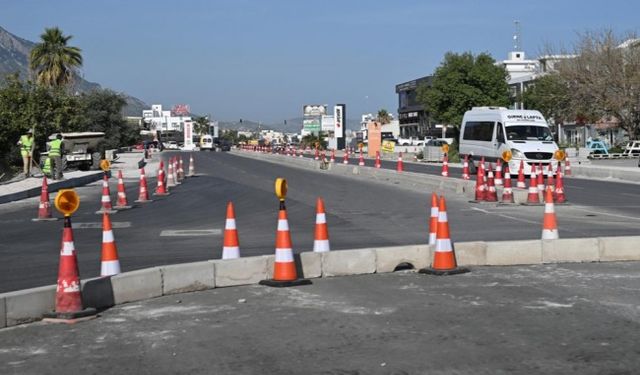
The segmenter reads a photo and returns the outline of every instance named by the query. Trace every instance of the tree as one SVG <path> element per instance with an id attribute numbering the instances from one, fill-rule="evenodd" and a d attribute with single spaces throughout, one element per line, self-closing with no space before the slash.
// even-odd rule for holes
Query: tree
<path id="1" fill-rule="evenodd" d="M 502 67 L 495 65 L 495 61 L 490 55 L 483 53 L 475 56 L 468 52 L 461 54 L 449 52 L 445 56 L 443 62 L 435 71 L 431 85 L 421 85 L 418 89 L 418 101 L 422 103 L 433 119 L 438 122 L 456 126 L 458 132 L 464 112 L 475 106 L 509 106 L 509 96 L 506 70 Z"/>
<path id="2" fill-rule="evenodd" d="M 387 111 L 386 109 L 380 109 L 377 114 L 377 121 L 381 123 L 382 125 L 387 124 L 391 122 L 391 116 Z"/>
<path id="3" fill-rule="evenodd" d="M 575 57 L 564 61 L 558 65 L 559 74 L 568 83 L 568 90 L 571 94 L 571 106 L 590 121 L 594 121 L 613 116 L 618 122 L 620 127 L 628 132 L 629 136 L 634 139 L 640 139 L 640 41 L 632 33 L 622 38 L 617 37 L 611 29 L 600 32 L 589 32 L 582 34 L 574 48 Z"/>
<path id="4" fill-rule="evenodd" d="M 194 125 L 194 133 L 198 135 L 208 134 L 209 132 L 209 121 L 208 117 L 204 116 L 199 116 L 195 118 Z"/>
<path id="5" fill-rule="evenodd" d="M 327 142 L 322 135 L 322 131 L 318 134 L 309 134 L 302 137 L 300 144 L 302 145 L 300 146 L 314 148 L 318 145 L 320 150 L 323 150 L 327 148 Z"/>
<path id="6" fill-rule="evenodd" d="M 533 85 L 527 88 L 523 95 L 523 102 L 526 108 L 539 110 L 544 116 L 548 120 L 552 119 L 556 125 L 575 120 L 577 114 L 575 110 L 572 110 L 571 99 L 568 83 L 557 73 L 552 73 L 540 77 L 535 80 Z"/>
<path id="7" fill-rule="evenodd" d="M 72 36 L 65 36 L 57 26 L 52 28 L 45 28 L 44 33 L 40 36 L 41 42 L 36 44 L 31 51 L 29 64 L 31 69 L 35 76 L 37 83 L 49 87 L 58 87 L 65 86 L 72 82 L 76 69 L 82 65 L 81 48 L 66 45 Z"/>
<path id="8" fill-rule="evenodd" d="M 117 148 L 121 146 L 133 144 L 139 139 L 139 134 L 136 128 L 129 126 L 121 113 L 126 103 L 125 97 L 110 90 L 95 90 L 88 93 L 83 93 L 79 98 L 78 128 L 83 131 L 88 131 L 105 132 L 105 137 L 104 148 L 107 149 Z"/>

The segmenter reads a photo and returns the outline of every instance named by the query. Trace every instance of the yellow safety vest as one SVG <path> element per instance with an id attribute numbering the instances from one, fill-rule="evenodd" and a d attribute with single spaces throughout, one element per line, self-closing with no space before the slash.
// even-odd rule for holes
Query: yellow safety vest
<path id="1" fill-rule="evenodd" d="M 26 156 L 30 154 L 32 149 L 33 143 L 33 137 L 29 137 L 28 135 L 22 135 L 20 139 L 21 147 L 21 152 L 22 156 Z"/>
<path id="2" fill-rule="evenodd" d="M 50 148 L 48 156 L 53 157 L 61 156 L 61 150 L 62 140 L 56 139 L 55 139 L 50 142 Z"/>
<path id="3" fill-rule="evenodd" d="M 48 157 L 46 159 L 42 170 L 44 174 L 49 175 L 51 174 L 51 159 L 52 158 Z"/>

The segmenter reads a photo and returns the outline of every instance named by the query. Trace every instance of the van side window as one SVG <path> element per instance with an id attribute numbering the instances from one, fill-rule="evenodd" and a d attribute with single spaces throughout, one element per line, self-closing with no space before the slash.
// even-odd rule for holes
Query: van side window
<path id="1" fill-rule="evenodd" d="M 495 123 L 487 121 L 470 121 L 465 124 L 463 138 L 464 140 L 481 141 L 492 141 L 493 137 Z"/>
<path id="2" fill-rule="evenodd" d="M 496 134 L 496 138 L 497 142 L 501 143 L 505 143 L 505 138 L 502 123 L 498 122 L 497 125 Z"/>

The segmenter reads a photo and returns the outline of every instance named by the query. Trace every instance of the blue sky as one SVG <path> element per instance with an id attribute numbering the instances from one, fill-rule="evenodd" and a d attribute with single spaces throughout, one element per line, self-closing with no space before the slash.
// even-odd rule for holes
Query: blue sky
<path id="1" fill-rule="evenodd" d="M 394 114 L 397 110 L 396 84 L 433 73 L 446 52 L 488 52 L 500 61 L 512 49 L 513 20 L 520 20 L 523 46 L 529 57 L 537 56 L 546 44 L 570 47 L 579 32 L 612 28 L 618 32 L 639 32 L 640 2 L 615 0 L 603 1 L 561 1 L 451 0 L 447 1 L 409 0 L 385 1 L 226 0 L 196 1 L 141 0 L 135 1 L 113 0 L 97 1 L 1 0 L 0 26 L 23 38 L 36 41 L 45 27 L 58 26 L 66 33 L 75 36 L 70 43 L 83 49 L 85 78 L 109 88 L 136 96 L 149 104 L 158 103 L 169 106 L 178 103 L 189 103 L 193 112 L 212 115 L 217 119 L 235 121 L 240 118 L 270 123 L 301 116 L 302 105 L 347 103 L 348 118 L 358 118 L 360 114 L 384 108 Z"/>

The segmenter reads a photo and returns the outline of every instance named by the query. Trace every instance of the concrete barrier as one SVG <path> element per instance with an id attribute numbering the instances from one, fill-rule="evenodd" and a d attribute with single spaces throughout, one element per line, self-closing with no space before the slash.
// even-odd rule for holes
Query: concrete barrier
<path id="1" fill-rule="evenodd" d="M 160 268 L 154 267 L 130 272 L 122 273 L 111 277 L 111 281 L 113 289 L 114 300 L 115 304 L 119 304 L 152 298 L 162 296 L 163 289 L 162 286 L 162 274 Z"/>
<path id="2" fill-rule="evenodd" d="M 411 264 L 416 269 L 420 269 L 429 266 L 431 263 L 431 253 L 428 245 L 416 245 L 412 246 L 402 246 L 378 248 L 374 249 L 375 253 L 376 267 L 376 272 L 378 273 L 393 272 L 397 266 L 403 263 Z"/>
<path id="3" fill-rule="evenodd" d="M 600 258 L 600 247 L 598 238 L 581 238 L 577 239 L 542 240 L 542 263 L 577 262 L 597 262 Z"/>
<path id="4" fill-rule="evenodd" d="M 454 243 L 454 249 L 458 265 L 465 266 L 481 266 L 487 264 L 487 242 L 467 242 L 465 243 Z"/>
<path id="5" fill-rule="evenodd" d="M 270 277 L 267 270 L 267 263 L 270 256 L 258 256 L 254 257 L 248 257 L 235 259 L 217 260 L 210 261 L 215 265 L 215 283 L 216 287 L 223 287 L 253 284 Z"/>
<path id="6" fill-rule="evenodd" d="M 3 296 L 1 299 L 0 297 L 0 328 L 3 328 L 7 326 L 6 317 L 6 300 Z"/>
<path id="7" fill-rule="evenodd" d="M 322 276 L 322 253 L 318 252 L 304 252 L 300 254 L 302 273 L 303 278 L 318 278 Z"/>
<path id="8" fill-rule="evenodd" d="M 599 238 L 601 246 L 601 251 L 599 255 L 599 260 L 604 261 L 640 260 L 640 237 L 629 237 L 603 237 Z"/>
<path id="9" fill-rule="evenodd" d="M 208 261 L 198 262 L 161 266 L 160 268 L 162 275 L 162 294 L 164 295 L 188 292 L 210 289 L 215 287 L 215 267 L 213 263 Z"/>
<path id="10" fill-rule="evenodd" d="M 538 264 L 542 263 L 542 249 L 541 240 L 531 240 L 527 241 L 502 241 L 486 242 L 486 265 L 510 265 L 533 264 Z"/>
<path id="11" fill-rule="evenodd" d="M 357 250 L 346 250 L 326 252 L 322 254 L 322 276 L 325 277 L 376 273 L 376 253 L 374 249 L 361 249 Z"/>
<path id="12" fill-rule="evenodd" d="M 30 322 L 38 320 L 42 318 L 43 314 L 53 311 L 55 308 L 56 285 L 45 286 L 7 293 L 2 295 L 5 301 L 6 327 Z"/>

